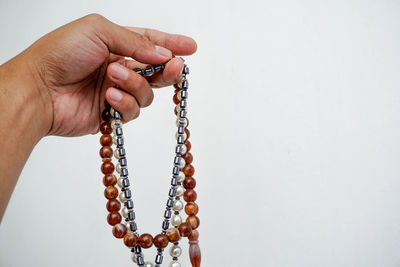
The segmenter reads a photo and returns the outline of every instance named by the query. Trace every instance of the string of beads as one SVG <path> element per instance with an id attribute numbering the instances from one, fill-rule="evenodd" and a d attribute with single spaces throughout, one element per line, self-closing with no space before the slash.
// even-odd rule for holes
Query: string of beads
<path id="1" fill-rule="evenodd" d="M 138 266 L 153 267 L 158 267 L 162 265 L 164 249 L 171 243 L 170 254 L 172 258 L 169 267 L 181 267 L 178 258 L 182 252 L 179 242 L 182 237 L 187 237 L 189 241 L 189 256 L 193 267 L 200 267 L 201 254 L 198 242 L 199 232 L 195 229 L 199 228 L 200 221 L 197 215 L 199 209 L 196 203 L 197 195 L 195 190 L 196 182 L 194 176 L 195 170 L 192 165 L 193 157 L 191 153 L 191 143 L 189 142 L 190 132 L 188 128 L 189 122 L 187 115 L 188 82 L 186 76 L 189 72 L 189 68 L 184 64 L 181 81 L 174 85 L 175 89 L 173 100 L 176 105 L 174 111 L 177 116 L 176 124 L 177 126 L 175 155 L 173 164 L 171 183 L 160 233 L 154 236 L 148 233 L 139 234 L 137 225 L 135 221 L 136 217 L 128 175 L 128 170 L 126 152 L 124 146 L 124 137 L 122 127 L 122 114 L 114 109 L 105 100 L 105 108 L 102 113 L 102 121 L 100 125 L 101 136 L 100 141 L 101 146 L 100 153 L 102 160 L 101 170 L 104 175 L 102 183 L 106 186 L 104 194 L 108 200 L 106 206 L 108 212 L 107 221 L 113 227 L 112 232 L 115 237 L 123 240 L 124 244 L 132 250 L 132 259 Z M 135 69 L 136 73 L 145 77 L 149 77 L 164 70 L 166 63 L 159 65 L 149 66 L 143 70 Z M 145 260 L 141 249 L 148 249 L 154 245 L 157 249 L 157 254 L 154 263 Z M 185 222 L 179 213 L 184 209 L 187 216 Z M 112 161 L 113 156 L 118 161 L 115 166 Z M 115 177 L 114 170 L 118 173 L 119 178 Z M 116 146 L 113 151 L 112 145 Z M 182 197 L 186 204 L 182 202 Z M 121 222 L 124 217 L 125 222 Z M 116 185 L 121 189 L 119 191 Z"/>

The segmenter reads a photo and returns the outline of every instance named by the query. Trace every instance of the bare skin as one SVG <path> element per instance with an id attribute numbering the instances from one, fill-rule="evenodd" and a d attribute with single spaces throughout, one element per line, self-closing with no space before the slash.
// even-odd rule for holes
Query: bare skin
<path id="1" fill-rule="evenodd" d="M 171 58 L 175 55 L 191 55 L 196 51 L 197 45 L 193 39 L 181 35 L 169 34 L 154 30 L 119 26 L 96 14 L 92 14 L 63 26 L 44 36 L 20 54 L 4 64 L 0 66 L 0 119 L 2 126 L 0 130 L 0 144 L 4 153 L 0 163 L 0 222 L 3 216 L 13 190 L 23 167 L 35 145 L 44 137 L 49 135 L 66 136 L 81 136 L 98 132 L 101 112 L 104 108 L 104 99 L 123 114 L 123 118 L 125 122 L 138 118 L 141 108 L 151 105 L 153 98 L 153 88 L 158 88 L 177 83 L 184 63 L 178 58 Z M 148 80 L 131 70 L 136 67 L 143 67 L 149 64 L 160 64 L 170 60 L 162 74 L 158 74 Z M 123 90 L 115 89 L 115 85 L 120 86 Z M 131 56 L 135 61 L 124 59 Z"/>

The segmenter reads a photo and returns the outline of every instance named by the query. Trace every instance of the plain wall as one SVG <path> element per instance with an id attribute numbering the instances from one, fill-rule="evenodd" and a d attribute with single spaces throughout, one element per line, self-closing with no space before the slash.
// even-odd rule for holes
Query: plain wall
<path id="1" fill-rule="evenodd" d="M 90 13 L 99 13 L 118 24 L 156 28 L 164 31 L 191 35 L 198 43 L 198 53 L 186 59 L 191 71 L 190 78 L 189 114 L 201 224 L 199 228 L 204 267 L 268 266 L 273 267 L 400 267 L 400 74 L 400 5 L 398 1 L 263 1 L 131 1 L 53 1 L 2 1 L 0 5 L 0 63 L 4 63 L 44 34 L 72 20 Z M 130 254 L 121 241 L 114 238 L 107 222 L 99 155 L 99 134 L 76 138 L 46 137 L 38 144 L 24 168 L 0 227 L 0 266 L 61 266 L 132 266 Z M 142 111 L 141 116 L 124 127 L 139 232 L 160 232 L 174 154 L 175 128 L 171 87 L 157 90 L 153 104 Z M 181 261 L 184 266 L 190 266 L 185 248 Z M 145 253 L 154 260 L 155 248 Z M 2 151 L 2 157 L 7 157 L 7 151 Z"/>

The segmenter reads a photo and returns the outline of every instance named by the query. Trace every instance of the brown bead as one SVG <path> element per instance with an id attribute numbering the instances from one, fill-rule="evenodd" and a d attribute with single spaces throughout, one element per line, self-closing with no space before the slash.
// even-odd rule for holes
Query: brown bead
<path id="1" fill-rule="evenodd" d="M 100 144 L 103 146 L 111 146 L 112 144 L 112 136 L 109 134 L 103 134 L 100 139 Z"/>
<path id="2" fill-rule="evenodd" d="M 190 216 L 191 215 L 195 215 L 197 214 L 199 209 L 197 204 L 193 202 L 190 202 L 186 204 L 185 209 L 186 214 Z"/>
<path id="3" fill-rule="evenodd" d="M 128 232 L 124 237 L 124 243 L 126 246 L 132 248 L 130 247 L 134 247 L 136 246 L 138 242 L 138 238 L 137 235 L 132 232 Z"/>
<path id="4" fill-rule="evenodd" d="M 193 189 L 189 189 L 185 191 L 183 196 L 185 201 L 188 202 L 194 202 L 197 198 L 197 194 Z"/>
<path id="5" fill-rule="evenodd" d="M 187 151 L 188 153 L 191 149 L 191 145 L 190 141 L 186 139 L 184 143 L 187 149 Z"/>
<path id="6" fill-rule="evenodd" d="M 108 109 L 104 109 L 101 115 L 102 119 L 107 122 L 110 122 L 111 118 L 110 110 Z"/>
<path id="7" fill-rule="evenodd" d="M 191 164 L 193 160 L 193 157 L 191 153 L 190 152 L 186 152 L 183 156 L 184 159 L 186 164 Z"/>
<path id="8" fill-rule="evenodd" d="M 104 194 L 107 199 L 115 199 L 118 195 L 118 189 L 116 187 L 112 186 L 107 186 L 105 189 Z"/>
<path id="9" fill-rule="evenodd" d="M 186 135 L 186 137 L 188 140 L 190 136 L 190 132 L 188 128 L 186 127 L 184 131 L 185 131 Z"/>
<path id="10" fill-rule="evenodd" d="M 153 240 L 155 247 L 156 247 L 160 249 L 162 249 L 166 247 L 167 247 L 167 246 L 169 242 L 168 237 L 164 234 L 159 234 L 154 237 L 154 242 Z"/>
<path id="11" fill-rule="evenodd" d="M 188 237 L 191 233 L 192 229 L 190 225 L 187 223 L 181 223 L 178 227 L 179 233 L 180 231 L 181 236 L 186 237 Z"/>
<path id="12" fill-rule="evenodd" d="M 112 174 L 108 174 L 103 177 L 103 184 L 106 186 L 115 185 L 117 182 L 117 178 Z"/>
<path id="13" fill-rule="evenodd" d="M 121 203 L 116 199 L 111 199 L 107 202 L 106 207 L 109 212 L 114 212 L 119 211 L 121 207 Z"/>
<path id="14" fill-rule="evenodd" d="M 196 180 L 192 177 L 186 177 L 183 182 L 183 187 L 186 189 L 191 189 L 195 188 L 196 184 Z"/>
<path id="15" fill-rule="evenodd" d="M 171 228 L 167 230 L 166 234 L 168 238 L 168 240 L 172 243 L 179 241 L 181 238 L 179 230 L 176 228 Z"/>
<path id="16" fill-rule="evenodd" d="M 186 222 L 187 223 L 191 226 L 193 230 L 198 228 L 200 224 L 200 221 L 198 217 L 194 215 L 192 215 L 187 217 Z"/>
<path id="17" fill-rule="evenodd" d="M 112 229 L 113 235 L 117 238 L 122 238 L 126 235 L 127 231 L 127 227 L 123 224 L 119 223 L 119 224 L 114 225 L 113 230 Z"/>
<path id="18" fill-rule="evenodd" d="M 196 230 L 192 230 L 192 232 L 190 236 L 188 237 L 189 241 L 197 241 L 199 237 L 199 232 Z"/>
<path id="19" fill-rule="evenodd" d="M 175 94 L 181 90 L 182 89 L 178 87 L 178 84 L 174 84 L 173 87 L 175 88 L 174 92 Z"/>
<path id="20" fill-rule="evenodd" d="M 175 107 L 174 110 L 175 115 L 177 115 L 178 114 L 177 107 Z"/>
<path id="21" fill-rule="evenodd" d="M 193 166 L 190 163 L 189 165 L 185 165 L 185 166 L 182 170 L 185 174 L 187 176 L 193 176 L 195 171 Z"/>
<path id="22" fill-rule="evenodd" d="M 100 152 L 99 153 L 102 158 L 111 158 L 113 155 L 113 151 L 111 147 L 109 146 L 103 146 L 100 150 Z"/>
<path id="23" fill-rule="evenodd" d="M 153 238 L 150 234 L 146 233 L 144 234 L 143 234 L 139 237 L 138 244 L 141 246 L 139 247 L 146 248 L 150 248 L 153 244 Z"/>
<path id="24" fill-rule="evenodd" d="M 111 134 L 112 132 L 112 128 L 110 123 L 108 122 L 102 122 L 100 126 L 100 130 L 102 134 Z"/>
<path id="25" fill-rule="evenodd" d="M 177 94 L 174 94 L 173 98 L 173 102 L 176 104 L 180 104 L 178 103 L 180 102 L 177 96 Z"/>
<path id="26" fill-rule="evenodd" d="M 197 240 L 195 241 L 189 241 L 190 246 L 189 247 L 189 255 L 192 267 L 200 267 L 201 259 L 201 251 Z"/>
<path id="27" fill-rule="evenodd" d="M 112 162 L 108 161 L 104 162 L 103 163 L 101 166 L 101 170 L 103 174 L 112 174 L 114 170 L 114 166 Z"/>
<path id="28" fill-rule="evenodd" d="M 113 226 L 121 222 L 122 218 L 122 217 L 119 212 L 110 212 L 107 217 L 107 222 L 112 226 Z"/>

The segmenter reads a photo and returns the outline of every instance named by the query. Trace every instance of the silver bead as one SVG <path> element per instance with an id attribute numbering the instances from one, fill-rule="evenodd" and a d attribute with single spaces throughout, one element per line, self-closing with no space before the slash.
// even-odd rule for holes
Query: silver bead
<path id="1" fill-rule="evenodd" d="M 177 245 L 175 245 L 170 248 L 170 253 L 171 257 L 179 257 L 181 255 L 182 251 L 181 247 Z"/>
<path id="2" fill-rule="evenodd" d="M 184 140 L 186 140 L 187 136 L 186 133 L 181 134 L 177 133 L 176 134 L 175 138 L 176 137 L 177 140 L 179 136 L 182 135 Z"/>
<path id="3" fill-rule="evenodd" d="M 118 185 L 121 189 L 123 186 L 122 181 L 123 183 L 123 178 L 119 178 L 117 182 Z"/>
<path id="4" fill-rule="evenodd" d="M 172 261 L 169 265 L 169 267 L 181 267 L 181 264 L 177 261 Z"/>
<path id="5" fill-rule="evenodd" d="M 182 126 L 186 127 L 188 123 L 186 118 L 185 118 L 181 120 L 179 119 L 181 118 L 177 118 L 176 123 L 177 127 L 178 127 L 182 125 Z"/>
<path id="6" fill-rule="evenodd" d="M 127 218 L 128 216 L 128 211 L 127 207 L 125 207 L 123 208 L 121 213 L 124 218 Z"/>
<path id="7" fill-rule="evenodd" d="M 120 192 L 119 197 L 121 203 L 124 203 L 126 200 L 124 193 L 125 192 Z"/>
<path id="8" fill-rule="evenodd" d="M 174 195 L 178 196 L 182 196 L 185 190 L 182 186 L 178 185 L 176 188 L 176 194 Z"/>
<path id="9" fill-rule="evenodd" d="M 179 211 L 183 209 L 183 202 L 180 200 L 175 200 L 175 202 L 173 204 L 173 210 L 175 211 Z"/>
<path id="10" fill-rule="evenodd" d="M 182 222 L 182 217 L 179 215 L 173 215 L 171 220 L 171 224 L 174 226 L 179 226 Z"/>
<path id="11" fill-rule="evenodd" d="M 148 261 L 144 263 L 144 267 L 154 267 L 154 264 L 152 262 L 148 262 Z"/>
<path id="12" fill-rule="evenodd" d="M 177 178 L 177 182 L 183 182 L 183 181 L 185 178 L 185 174 L 181 171 L 180 171 L 176 178 Z"/>

